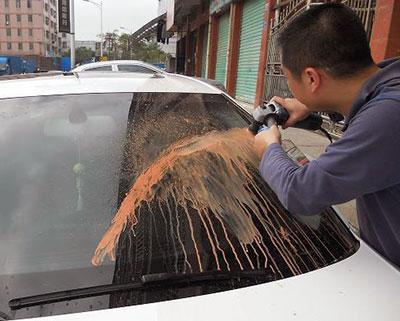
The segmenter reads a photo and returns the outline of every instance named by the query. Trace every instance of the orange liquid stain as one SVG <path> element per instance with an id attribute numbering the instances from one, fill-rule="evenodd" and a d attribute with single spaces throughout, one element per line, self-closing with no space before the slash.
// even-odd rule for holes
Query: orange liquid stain
<path id="1" fill-rule="evenodd" d="M 217 252 L 224 252 L 219 245 L 218 237 L 223 238 L 231 245 L 233 253 L 237 257 L 236 251 L 228 237 L 228 233 L 224 231 L 224 235 L 218 236 L 213 229 L 209 216 L 211 211 L 224 227 L 244 245 L 262 240 L 260 233 L 251 219 L 250 211 L 259 212 L 257 201 L 247 189 L 254 177 L 249 171 L 249 166 L 257 168 L 260 161 L 253 149 L 253 135 L 245 128 L 236 128 L 225 132 L 214 131 L 202 136 L 198 136 L 178 142 L 169 148 L 148 168 L 137 179 L 135 183 L 123 201 L 109 228 L 99 243 L 92 259 L 93 265 L 100 265 L 108 255 L 110 260 L 115 260 L 115 248 L 121 234 L 130 222 L 133 231 L 137 223 L 136 212 L 145 202 L 148 204 L 156 198 L 159 202 L 166 201 L 168 196 L 172 195 L 177 204 L 184 209 L 189 216 L 188 206 L 196 209 L 206 231 L 218 269 L 220 264 Z M 196 245 L 195 233 L 191 232 L 192 242 L 197 253 L 199 269 L 202 270 L 200 253 Z"/>

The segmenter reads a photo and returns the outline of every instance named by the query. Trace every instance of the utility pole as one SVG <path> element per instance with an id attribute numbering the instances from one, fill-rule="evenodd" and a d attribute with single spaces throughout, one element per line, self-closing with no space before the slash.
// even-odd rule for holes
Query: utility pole
<path id="1" fill-rule="evenodd" d="M 101 52 L 101 57 L 103 57 L 103 36 L 104 38 L 103 31 L 103 0 L 101 0 L 98 2 L 90 0 L 83 0 L 83 1 L 91 3 L 96 6 L 96 7 L 100 9 L 100 13 L 101 31 L 100 37 L 101 39 L 101 44 L 100 48 Z"/>
<path id="2" fill-rule="evenodd" d="M 71 69 L 73 69 L 74 68 L 76 63 L 75 50 L 75 19 L 74 4 L 74 0 L 70 0 L 71 18 Z"/>
<path id="3" fill-rule="evenodd" d="M 100 45 L 101 53 L 101 57 L 103 57 L 103 5 L 101 0 L 100 4 L 101 18 L 101 36 L 100 34 L 101 42 L 101 47 Z"/>

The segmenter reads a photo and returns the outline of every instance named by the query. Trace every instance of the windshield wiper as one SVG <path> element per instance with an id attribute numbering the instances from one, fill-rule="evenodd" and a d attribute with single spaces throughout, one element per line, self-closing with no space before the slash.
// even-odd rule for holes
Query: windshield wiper
<path id="1" fill-rule="evenodd" d="M 266 269 L 259 269 L 257 270 L 235 271 L 208 271 L 197 273 L 183 274 L 167 273 L 151 274 L 142 276 L 140 280 L 132 282 L 120 284 L 110 284 L 70 290 L 54 292 L 45 294 L 13 299 L 9 301 L 9 307 L 13 310 L 18 310 L 24 308 L 40 305 L 85 298 L 111 294 L 116 292 L 135 291 L 141 291 L 169 286 L 180 285 L 189 285 L 195 283 L 238 279 L 263 277 L 268 279 L 268 281 L 274 281 L 276 277 L 268 273 Z"/>

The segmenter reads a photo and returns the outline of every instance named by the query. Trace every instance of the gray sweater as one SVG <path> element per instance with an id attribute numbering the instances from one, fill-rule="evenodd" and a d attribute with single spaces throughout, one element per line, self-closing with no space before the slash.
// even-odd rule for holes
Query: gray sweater
<path id="1" fill-rule="evenodd" d="M 271 145 L 264 154 L 260 167 L 262 176 L 276 193 L 283 205 L 291 212 L 306 215 L 315 215 L 326 207 L 356 199 L 359 224 L 362 239 L 393 263 L 400 267 L 400 59 L 396 58 L 377 64 L 382 69 L 367 80 L 353 104 L 345 123 L 343 137 L 328 147 L 325 153 L 315 160 L 300 168 L 290 160 L 280 145 L 276 144 Z"/>

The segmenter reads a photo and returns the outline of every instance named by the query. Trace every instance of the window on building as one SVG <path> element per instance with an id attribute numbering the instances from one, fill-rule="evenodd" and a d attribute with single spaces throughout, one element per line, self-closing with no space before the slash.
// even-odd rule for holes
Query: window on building
<path id="1" fill-rule="evenodd" d="M 48 11 L 49 7 L 47 3 L 45 3 L 45 11 Z"/>
<path id="2" fill-rule="evenodd" d="M 46 38 L 49 39 L 50 38 L 50 34 L 49 31 L 46 31 Z"/>
<path id="3" fill-rule="evenodd" d="M 21 0 L 16 0 L 16 8 L 21 8 Z"/>
<path id="4" fill-rule="evenodd" d="M 29 44 L 29 48 L 30 50 L 34 50 L 34 45 L 31 41 Z"/>
<path id="5" fill-rule="evenodd" d="M 8 42 L 7 44 L 7 48 L 8 50 L 12 50 L 12 43 Z"/>
<path id="6" fill-rule="evenodd" d="M 27 0 L 27 8 L 32 8 L 32 0 Z"/>
<path id="7" fill-rule="evenodd" d="M 18 50 L 23 50 L 23 44 L 22 43 L 18 43 Z"/>
<path id="8" fill-rule="evenodd" d="M 66 37 L 66 33 L 62 33 L 62 37 L 65 38 Z"/>
<path id="9" fill-rule="evenodd" d="M 48 25 L 49 25 L 49 19 L 47 16 L 45 19 L 45 24 Z"/>
<path id="10" fill-rule="evenodd" d="M 17 22 L 21 22 L 22 20 L 21 15 L 19 14 L 17 14 Z"/>
<path id="11" fill-rule="evenodd" d="M 22 29 L 20 28 L 18 28 L 17 31 L 18 36 L 22 36 Z"/>
<path id="12" fill-rule="evenodd" d="M 28 22 L 33 22 L 33 15 L 29 14 L 28 17 Z"/>
<path id="13" fill-rule="evenodd" d="M 47 51 L 50 51 L 50 45 L 47 45 L 46 48 Z"/>
<path id="14" fill-rule="evenodd" d="M 63 42 L 62 46 L 65 50 L 67 47 L 67 42 Z"/>
<path id="15" fill-rule="evenodd" d="M 11 15 L 7 14 L 5 16 L 5 24 L 8 25 L 10 24 L 10 16 Z"/>
<path id="16" fill-rule="evenodd" d="M 33 29 L 29 29 L 29 36 L 33 36 Z"/>
<path id="17" fill-rule="evenodd" d="M 11 33 L 11 29 L 9 28 L 6 29 L 6 34 L 7 36 L 11 36 L 12 34 Z"/>
<path id="18" fill-rule="evenodd" d="M 9 7 L 9 0 L 5 0 L 5 7 Z"/>
<path id="19" fill-rule="evenodd" d="M 57 23 L 54 23 L 54 29 L 57 30 Z M 56 32 L 57 32 L 57 31 L 56 30 Z"/>

